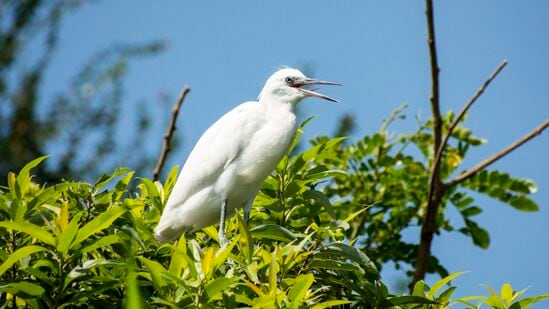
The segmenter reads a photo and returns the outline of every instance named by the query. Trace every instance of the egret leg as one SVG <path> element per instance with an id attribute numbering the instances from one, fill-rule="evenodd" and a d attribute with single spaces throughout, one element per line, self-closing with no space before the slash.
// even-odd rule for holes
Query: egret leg
<path id="1" fill-rule="evenodd" d="M 227 199 L 224 199 L 221 206 L 220 223 L 218 235 L 220 245 L 222 246 L 228 243 L 228 239 L 226 238 L 225 231 L 226 209 L 227 211 Z"/>
<path id="2" fill-rule="evenodd" d="M 244 210 L 244 221 L 247 225 L 249 223 L 249 219 L 251 210 L 253 203 L 254 198 L 251 198 L 246 204 Z"/>
<path id="3" fill-rule="evenodd" d="M 259 190 L 256 190 L 255 194 L 248 200 L 245 206 L 244 211 L 244 221 L 247 225 L 249 223 L 249 219 L 251 210 L 253 205 L 253 201 L 254 201 L 257 194 L 258 194 Z"/>

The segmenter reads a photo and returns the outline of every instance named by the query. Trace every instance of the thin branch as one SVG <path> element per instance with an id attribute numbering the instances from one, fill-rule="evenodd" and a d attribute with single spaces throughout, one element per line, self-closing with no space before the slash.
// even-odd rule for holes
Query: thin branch
<path id="1" fill-rule="evenodd" d="M 179 97 L 172 109 L 172 115 L 166 132 L 163 138 L 163 143 L 161 151 L 153 172 L 153 180 L 156 181 L 158 180 L 159 176 L 167 157 L 168 153 L 171 149 L 170 141 L 176 128 L 176 121 L 181 107 L 187 95 L 190 90 L 189 86 L 186 85 L 181 92 Z"/>
<path id="2" fill-rule="evenodd" d="M 439 93 L 439 70 L 436 43 L 433 9 L 433 0 L 426 0 L 426 10 L 428 37 L 428 42 L 430 57 L 431 79 L 432 79 L 431 86 L 431 93 L 430 100 L 433 118 L 435 152 L 437 150 L 441 141 L 442 129 L 442 122 L 440 110 Z"/>
<path id="3" fill-rule="evenodd" d="M 435 229 L 436 217 L 441 199 L 444 194 L 446 189 L 440 178 L 438 166 L 434 165 L 433 172 L 429 188 L 426 213 L 422 226 L 420 238 L 420 242 L 417 254 L 414 276 L 409 288 L 412 289 L 416 282 L 423 279 L 427 270 L 428 262 L 430 258 L 430 249 Z M 429 51 L 430 57 L 431 79 L 432 80 L 430 101 L 433 119 L 433 129 L 434 137 L 433 150 L 435 155 L 441 145 L 442 132 L 442 120 L 440 112 L 439 77 L 439 71 L 437 55 L 435 30 L 433 8 L 433 0 L 426 0 L 426 12 Z"/>
<path id="4" fill-rule="evenodd" d="M 481 86 L 473 96 L 466 104 L 453 122 L 448 128 L 447 132 L 437 150 L 433 162 L 431 173 L 429 193 L 428 197 L 428 201 L 432 200 L 435 189 L 434 187 L 438 177 L 443 152 L 456 126 L 457 126 L 469 109 L 484 92 L 487 87 L 492 81 L 502 70 L 507 64 L 507 60 L 504 60 Z"/>
<path id="5" fill-rule="evenodd" d="M 549 125 L 549 120 L 547 120 L 535 129 L 523 137 L 499 152 L 481 162 L 472 168 L 461 174 L 448 183 L 449 187 L 460 183 L 468 179 L 484 169 L 501 158 L 505 156 L 514 150 L 530 140 L 535 137 L 540 135 Z"/>
<path id="6" fill-rule="evenodd" d="M 455 128 L 457 126 L 469 109 L 484 92 L 488 85 L 492 82 L 508 63 L 506 60 L 503 60 L 496 69 L 489 77 L 481 86 L 470 100 L 466 104 L 453 122 L 448 128 L 445 136 L 436 153 L 434 161 L 434 166 L 439 165 L 441 160 L 443 151 L 447 144 L 449 139 Z"/>

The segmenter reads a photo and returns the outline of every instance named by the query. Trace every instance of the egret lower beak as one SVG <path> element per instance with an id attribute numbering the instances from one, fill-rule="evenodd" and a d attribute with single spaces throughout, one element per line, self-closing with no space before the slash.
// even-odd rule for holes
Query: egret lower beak
<path id="1" fill-rule="evenodd" d="M 317 89 L 315 89 L 309 90 L 300 88 L 300 87 L 310 85 L 336 85 L 341 86 L 341 84 L 333 82 L 325 81 L 314 79 L 307 78 L 307 79 L 298 82 L 295 86 L 297 86 L 299 90 L 307 96 L 317 97 L 323 99 L 333 102 L 339 102 L 337 100 L 322 94 L 313 91 Z"/>
<path id="2" fill-rule="evenodd" d="M 299 88 L 297 89 L 306 95 L 306 96 L 310 96 L 319 98 L 327 100 L 333 102 L 339 102 L 337 100 L 325 95 L 315 92 L 311 90 L 303 89 Z"/>

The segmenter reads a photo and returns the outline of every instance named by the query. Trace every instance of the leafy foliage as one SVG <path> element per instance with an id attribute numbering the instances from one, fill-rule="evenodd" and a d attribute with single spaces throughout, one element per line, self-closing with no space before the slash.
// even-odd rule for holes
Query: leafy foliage
<path id="1" fill-rule="evenodd" d="M 396 110 L 382 125 L 379 132 L 364 137 L 353 143 L 339 144 L 335 146 L 333 157 L 319 156 L 314 159 L 318 166 L 330 166 L 332 177 L 322 190 L 328 199 L 333 201 L 336 216 L 340 217 L 363 210 L 361 214 L 349 222 L 350 228 L 344 231 L 344 237 L 357 242 L 357 247 L 369 256 L 379 269 L 385 262 L 394 261 L 399 268 L 415 264 L 418 244 L 402 241 L 403 230 L 423 225 L 424 213 L 426 207 L 431 164 L 434 158 L 433 150 L 432 122 L 418 120 L 418 131 L 407 134 L 393 134 L 388 131 L 390 124 L 397 119 L 405 118 L 403 105 Z M 490 240 L 488 232 L 475 221 L 473 217 L 482 212 L 482 208 L 474 204 L 474 192 L 480 192 L 522 211 L 537 211 L 538 205 L 526 195 L 536 192 L 537 188 L 531 180 L 512 177 L 508 174 L 500 171 L 482 171 L 473 177 L 450 188 L 442 200 L 442 204 L 436 220 L 436 234 L 446 231 L 458 231 L 471 238 L 474 244 L 483 248 L 488 248 Z M 482 145 L 484 141 L 472 134 L 470 130 L 458 124 L 451 137 L 451 142 L 447 147 L 441 163 L 441 174 L 444 179 L 449 178 L 457 172 L 463 159 L 471 148 Z M 435 256 L 431 256 L 428 272 L 437 272 L 443 277 L 449 273 Z M 462 216 L 463 224 L 449 221 L 446 210 L 453 205 Z M 453 113 L 449 112 L 443 116 L 443 128 L 453 122 Z M 319 145 L 327 142 L 327 137 L 322 137 L 313 142 Z"/>
<path id="2" fill-rule="evenodd" d="M 316 140 L 313 147 L 281 161 L 276 170 L 266 181 L 256 199 L 248 227 L 239 213 L 227 223 L 230 244 L 223 246 L 218 245 L 216 227 L 210 226 L 193 235 L 183 235 L 176 243 L 160 244 L 155 240 L 152 232 L 175 182 L 177 167 L 170 172 L 164 184 L 144 178 L 135 179 L 132 171 L 121 169 L 102 176 L 93 184 L 67 181 L 48 187 L 33 183 L 30 171 L 44 161 L 44 156 L 28 163 L 17 175 L 8 173 L 8 186 L 3 188 L 0 198 L 0 302 L 7 306 L 38 308 L 80 307 L 92 303 L 101 308 L 139 307 L 145 304 L 152 307 L 248 307 L 257 308 L 284 307 L 301 308 L 305 307 L 324 308 L 343 306 L 366 308 L 418 308 L 441 308 L 450 302 L 455 286 L 438 293 L 458 273 L 445 278 L 429 288 L 422 282 L 418 283 L 412 295 L 392 295 L 381 279 L 379 273 L 379 261 L 392 258 L 363 246 L 368 242 L 389 248 L 395 235 L 387 232 L 405 225 L 403 218 L 416 218 L 412 206 L 398 205 L 397 212 L 387 207 L 394 198 L 413 198 L 415 193 L 395 192 L 385 189 L 385 195 L 357 195 L 357 199 L 349 197 L 337 201 L 330 197 L 352 190 L 352 185 L 343 191 L 343 181 L 359 182 L 358 177 L 378 177 L 363 184 L 406 188 L 405 184 L 416 185 L 415 177 L 422 177 L 420 173 L 412 174 L 413 166 L 421 164 L 402 155 L 396 157 L 407 162 L 403 168 L 380 162 L 379 149 L 387 147 L 385 137 L 378 133 L 359 146 L 352 144 L 343 145 L 344 138 L 323 138 Z M 361 151 L 369 156 L 377 154 L 371 167 L 355 174 L 337 167 L 348 167 L 350 151 Z M 520 295 L 513 294 L 510 308 L 522 308 L 546 296 L 518 299 Z M 369 227 L 356 227 L 366 216 L 381 232 Z M 491 305 L 497 301 L 495 295 L 477 299 Z M 517 185 L 508 185 L 516 192 L 526 189 Z M 386 178 L 385 173 L 398 179 L 392 181 Z M 385 156 L 385 160 L 395 163 L 394 159 Z M 136 192 L 128 190 L 133 186 L 137 188 Z M 463 303 L 472 299 L 458 299 Z"/>

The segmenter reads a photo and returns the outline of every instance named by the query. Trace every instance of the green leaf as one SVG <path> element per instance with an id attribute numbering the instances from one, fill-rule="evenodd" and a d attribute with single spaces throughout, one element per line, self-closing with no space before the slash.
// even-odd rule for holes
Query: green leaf
<path id="1" fill-rule="evenodd" d="M 219 277 L 214 280 L 208 283 L 205 288 L 206 294 L 207 294 L 209 299 L 211 299 L 215 297 L 218 293 L 222 292 L 233 285 L 238 282 L 238 278 L 236 277 Z"/>
<path id="2" fill-rule="evenodd" d="M 112 199 L 113 202 L 117 201 L 121 199 L 128 186 L 128 185 L 132 178 L 135 172 L 131 171 L 133 172 L 130 172 L 125 176 L 120 179 L 115 186 L 114 191 L 114 193 Z"/>
<path id="3" fill-rule="evenodd" d="M 146 178 L 140 178 L 141 182 L 145 186 L 146 192 L 148 196 L 152 202 L 153 206 L 159 210 L 160 211 L 162 211 L 163 207 L 160 194 L 157 187 L 156 186 L 152 181 Z"/>
<path id="4" fill-rule="evenodd" d="M 277 263 L 276 262 L 278 254 L 278 246 L 275 246 L 274 250 L 271 254 L 271 260 L 269 270 L 269 289 L 270 295 L 276 295 L 277 285 L 277 266 L 276 268 Z"/>
<path id="5" fill-rule="evenodd" d="M 42 156 L 28 163 L 22 168 L 17 177 L 17 187 L 18 185 L 20 191 L 18 196 L 21 197 L 25 195 L 28 190 L 28 189 L 30 182 L 30 170 L 37 166 L 39 164 L 45 159 L 48 157 L 46 156 Z"/>
<path id="6" fill-rule="evenodd" d="M 163 186 L 165 196 L 163 197 L 166 201 L 171 192 L 176 182 L 179 169 L 179 165 L 175 165 L 170 171 L 164 183 L 164 188 Z"/>
<path id="7" fill-rule="evenodd" d="M 352 301 L 344 300 L 332 300 L 317 304 L 312 307 L 312 309 L 320 309 L 331 308 L 340 307 L 340 305 L 344 305 L 352 303 Z"/>
<path id="8" fill-rule="evenodd" d="M 450 300 L 450 298 L 453 294 L 457 288 L 458 287 L 453 286 L 448 288 L 442 292 L 440 294 L 437 298 L 436 301 L 444 305 L 448 303 Z"/>
<path id="9" fill-rule="evenodd" d="M 77 213 L 72 219 L 65 229 L 60 233 L 58 241 L 57 250 L 60 252 L 62 256 L 66 256 L 71 244 L 75 237 L 78 230 L 79 221 L 83 213 Z"/>
<path id="10" fill-rule="evenodd" d="M 441 287 L 447 284 L 452 280 L 457 277 L 467 272 L 455 272 L 446 277 L 439 280 L 434 284 L 428 293 L 427 296 L 428 299 L 433 299 L 435 294 L 436 294 Z"/>
<path id="11" fill-rule="evenodd" d="M 183 268 L 187 266 L 186 260 L 185 260 L 184 256 L 187 256 L 186 250 L 187 250 L 186 244 L 186 240 L 184 234 L 183 234 L 178 241 L 176 246 L 171 247 L 173 250 L 168 270 L 171 274 L 177 277 L 180 277 L 182 272 Z"/>
<path id="12" fill-rule="evenodd" d="M 462 210 L 461 213 L 464 217 L 471 217 L 481 213 L 482 211 L 482 209 L 476 206 L 472 206 L 468 208 Z"/>
<path id="13" fill-rule="evenodd" d="M 107 228 L 119 217 L 126 212 L 126 208 L 115 206 L 102 213 L 90 221 L 78 231 L 72 246 L 79 244 L 86 239 L 92 235 L 101 231 Z"/>
<path id="14" fill-rule="evenodd" d="M 354 264 L 348 263 L 346 262 L 329 259 L 314 258 L 310 263 L 309 266 L 310 268 L 321 269 L 326 269 L 346 271 L 360 271 L 360 268 Z"/>
<path id="15" fill-rule="evenodd" d="M 194 279 L 204 279 L 204 274 L 202 270 L 201 261 L 201 249 L 199 245 L 196 240 L 192 239 L 192 240 L 188 241 L 188 245 L 191 256 L 186 260 L 188 264 L 188 268 L 192 275 Z M 182 257 L 187 258 L 187 254 Z"/>
<path id="16" fill-rule="evenodd" d="M 145 302 L 140 293 L 138 284 L 137 275 L 133 267 L 129 267 L 129 268 L 126 280 L 127 286 L 125 298 L 125 308 L 132 309 L 139 309 L 143 308 L 142 304 L 146 303 Z"/>
<path id="17" fill-rule="evenodd" d="M 125 168 L 117 168 L 114 172 L 114 173 L 110 175 L 107 173 L 101 175 L 94 185 L 95 191 L 98 192 L 106 185 L 111 181 L 117 177 L 125 173 L 129 172 L 129 169 Z"/>
<path id="18" fill-rule="evenodd" d="M 16 192 L 19 190 L 17 186 L 17 191 L 16 188 L 17 178 L 15 173 L 13 172 L 9 172 L 7 177 L 9 190 L 11 192 L 12 196 L 16 196 L 16 195 L 21 193 Z"/>
<path id="19" fill-rule="evenodd" d="M 234 247 L 238 242 L 240 237 L 238 234 L 237 237 L 233 237 L 236 238 L 230 242 L 227 246 L 223 246 L 216 251 L 214 262 L 214 269 L 224 264 L 227 259 L 232 251 Z"/>
<path id="20" fill-rule="evenodd" d="M 502 286 L 501 291 L 500 293 L 502 298 L 508 306 L 512 301 L 513 295 L 513 291 L 511 285 L 508 283 L 504 283 Z"/>
<path id="21" fill-rule="evenodd" d="M 330 201 L 322 192 L 315 190 L 309 190 L 303 193 L 303 197 L 307 199 L 313 199 L 317 201 L 330 215 L 333 219 L 337 219 L 335 212 L 332 206 Z"/>
<path id="22" fill-rule="evenodd" d="M 351 214 L 343 220 L 346 222 L 349 222 L 353 220 L 356 217 L 367 210 L 375 204 L 372 204 L 357 211 Z"/>
<path id="23" fill-rule="evenodd" d="M 466 307 L 468 308 L 480 308 L 480 303 L 479 306 L 478 306 L 472 303 L 471 301 L 478 300 L 476 301 L 484 302 L 487 297 L 485 296 L 466 296 L 468 297 L 464 297 L 457 299 L 452 300 L 470 307 Z"/>
<path id="24" fill-rule="evenodd" d="M 490 238 L 488 232 L 483 228 L 482 228 L 475 224 L 468 224 L 474 244 L 478 245 L 479 246 L 484 249 L 488 249 L 490 242 Z"/>
<path id="25" fill-rule="evenodd" d="M 30 245 L 19 249 L 14 252 L 10 255 L 8 257 L 0 266 L 0 276 L 1 276 L 14 264 L 20 260 L 34 253 L 40 252 L 43 251 L 47 251 L 47 249 L 43 247 L 35 245 Z"/>
<path id="26" fill-rule="evenodd" d="M 247 263 L 251 263 L 253 254 L 254 245 L 253 240 L 246 224 L 243 220 L 239 212 L 237 215 L 239 231 L 240 231 L 240 236 L 239 240 L 241 249 L 246 259 Z"/>
<path id="27" fill-rule="evenodd" d="M 532 212 L 538 211 L 539 209 L 538 205 L 532 200 L 524 196 L 516 196 L 518 197 L 511 198 L 509 202 L 510 205 L 516 209 L 523 211 L 527 211 Z"/>
<path id="28" fill-rule="evenodd" d="M 0 291 L 6 292 L 15 295 L 22 297 L 28 296 L 35 297 L 40 296 L 46 291 L 42 286 L 30 282 L 26 282 L 22 281 L 23 282 L 14 282 L 3 285 L 0 285 Z M 23 293 L 23 295 L 20 294 Z"/>
<path id="29" fill-rule="evenodd" d="M 375 277 L 379 275 L 378 271 L 374 264 L 363 252 L 356 248 L 342 243 L 332 243 L 321 248 L 314 258 L 336 260 L 333 258 L 337 257 L 345 261 L 349 260 L 359 264 L 371 275 Z"/>
<path id="30" fill-rule="evenodd" d="M 424 296 L 425 284 L 423 280 L 421 280 L 415 283 L 413 290 L 412 295 L 416 296 L 420 296 L 422 297 Z"/>
<path id="31" fill-rule="evenodd" d="M 111 234 L 100 238 L 96 241 L 89 245 L 83 247 L 77 250 L 78 255 L 82 255 L 88 252 L 101 248 L 112 245 L 113 244 L 122 242 L 121 241 L 121 237 L 115 234 Z"/>
<path id="32" fill-rule="evenodd" d="M 28 222 L 1 221 L 0 222 L 0 226 L 10 230 L 14 230 L 28 234 L 46 244 L 51 245 L 55 245 L 55 240 L 51 233 L 41 227 Z"/>
<path id="33" fill-rule="evenodd" d="M 532 180 L 528 179 L 520 178 L 514 178 L 509 189 L 510 190 L 518 193 L 525 194 L 529 194 L 537 192 L 538 189 L 536 184 Z"/>
<path id="34" fill-rule="evenodd" d="M 288 297 L 291 302 L 292 307 L 297 308 L 302 302 L 308 290 L 311 286 L 314 281 L 314 277 L 313 274 L 303 274 L 296 277 L 293 284 L 288 293 Z"/>
<path id="35" fill-rule="evenodd" d="M 406 295 L 404 296 L 391 297 L 386 300 L 386 302 L 391 306 L 398 306 L 408 304 L 439 304 L 439 303 L 429 299 L 423 297 L 417 296 Z"/>
<path id="36" fill-rule="evenodd" d="M 55 186 L 52 186 L 42 191 L 30 201 L 28 205 L 28 209 L 29 211 L 33 209 L 38 205 L 41 205 L 47 201 L 52 201 L 56 199 L 60 194 L 60 193 Z"/>
<path id="37" fill-rule="evenodd" d="M 498 295 L 493 295 L 485 299 L 486 304 L 492 307 L 493 308 L 504 309 L 503 305 L 503 301 L 501 297 Z"/>
<path id="38" fill-rule="evenodd" d="M 509 309 L 523 309 L 528 307 L 540 301 L 547 299 L 549 299 L 549 294 L 543 294 L 541 295 L 534 296 L 532 297 L 524 298 L 517 302 L 513 303 Z"/>
<path id="39" fill-rule="evenodd" d="M 254 237 L 259 238 L 263 238 L 281 241 L 288 242 L 295 240 L 296 236 L 291 232 L 283 227 L 279 225 L 273 224 L 264 224 L 255 227 L 249 230 L 250 234 Z"/>
<path id="40" fill-rule="evenodd" d="M 148 259 L 142 256 L 138 256 L 139 261 L 141 261 L 149 271 L 149 272 L 151 276 L 152 282 L 155 287 L 156 290 L 159 291 L 163 288 L 167 286 L 168 284 L 167 282 L 162 275 L 162 274 L 167 273 L 167 270 L 159 263 L 155 261 L 151 260 Z"/>
<path id="41" fill-rule="evenodd" d="M 125 266 L 125 263 L 114 261 L 102 259 L 93 259 L 91 260 L 87 260 L 80 265 L 75 267 L 68 273 L 64 283 L 64 287 L 68 287 L 69 283 L 76 279 L 85 275 L 89 270 L 98 266 L 110 265 L 117 266 Z"/>

